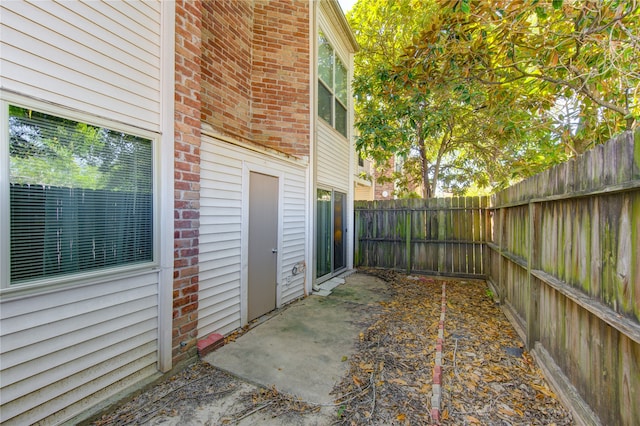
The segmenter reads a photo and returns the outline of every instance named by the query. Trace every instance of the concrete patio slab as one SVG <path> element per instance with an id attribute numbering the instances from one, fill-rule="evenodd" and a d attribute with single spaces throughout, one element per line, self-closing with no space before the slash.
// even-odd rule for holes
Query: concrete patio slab
<path id="1" fill-rule="evenodd" d="M 345 277 L 345 283 L 332 289 L 331 294 L 325 297 L 314 295 L 293 303 L 237 339 L 203 358 L 208 363 L 252 383 L 267 387 L 275 386 L 278 391 L 293 395 L 307 402 L 318 404 L 328 404 L 334 402 L 330 392 L 345 373 L 348 365 L 345 361 L 354 351 L 354 345 L 363 329 L 362 322 L 378 309 L 379 302 L 387 299 L 386 283 L 375 277 L 357 273 Z"/>

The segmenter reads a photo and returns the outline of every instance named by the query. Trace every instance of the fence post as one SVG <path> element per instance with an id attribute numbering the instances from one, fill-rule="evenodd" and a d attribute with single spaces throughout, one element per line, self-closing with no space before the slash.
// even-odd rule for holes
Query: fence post
<path id="1" fill-rule="evenodd" d="M 360 212 L 356 204 L 356 208 L 354 208 L 355 217 L 354 218 L 354 267 L 360 266 L 360 244 L 359 240 L 360 234 Z"/>
<path id="2" fill-rule="evenodd" d="M 505 219 L 506 215 L 506 209 L 502 206 L 499 207 L 498 214 L 499 219 L 498 222 L 499 237 L 498 242 L 498 254 L 499 258 L 498 269 L 498 280 L 497 285 L 499 289 L 500 293 L 499 298 L 501 306 L 504 304 L 506 295 L 506 289 L 504 285 L 503 266 L 504 260 L 502 256 L 503 250 L 504 226 Z M 501 198 L 498 202 L 502 202 Z"/>
<path id="3" fill-rule="evenodd" d="M 527 348 L 530 350 L 534 348 L 535 342 L 539 340 L 540 329 L 539 318 L 539 302 L 540 294 L 539 283 L 532 273 L 533 270 L 539 268 L 539 255 L 540 251 L 539 242 L 539 234 L 535 231 L 541 227 L 540 218 L 540 204 L 535 202 L 529 201 L 528 243 L 527 262 L 527 279 L 529 300 L 526 309 L 526 326 Z"/>
<path id="4" fill-rule="evenodd" d="M 412 234 L 411 215 L 412 217 L 411 211 L 411 207 L 407 206 L 406 214 L 405 227 L 405 236 L 407 267 L 407 274 L 411 274 L 411 244 Z"/>
<path id="5" fill-rule="evenodd" d="M 489 239 L 490 220 L 489 215 L 489 200 L 487 196 L 483 196 L 480 200 L 481 200 L 480 207 L 481 205 L 481 225 L 482 229 L 481 236 L 481 255 L 482 259 L 481 266 L 481 274 L 486 276 L 489 270 L 489 266 L 487 262 L 488 256 L 488 250 L 487 243 Z"/>
<path id="6" fill-rule="evenodd" d="M 447 246 L 446 242 L 442 242 L 446 239 L 446 215 L 445 210 L 447 207 L 448 200 L 443 198 L 436 198 L 437 217 L 437 239 L 439 240 L 437 253 L 438 253 L 437 269 L 439 273 L 446 271 L 446 262 Z"/>

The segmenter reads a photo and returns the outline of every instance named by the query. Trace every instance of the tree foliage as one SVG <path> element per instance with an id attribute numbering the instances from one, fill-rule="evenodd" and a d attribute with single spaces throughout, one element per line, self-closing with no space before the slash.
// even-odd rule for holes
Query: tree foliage
<path id="1" fill-rule="evenodd" d="M 152 149 L 150 141 L 139 137 L 108 129 L 87 124 L 16 106 L 10 106 L 9 128 L 10 176 L 12 183 L 61 186 L 74 188 L 105 189 L 117 191 L 128 191 L 151 192 L 152 186 Z"/>
<path id="2" fill-rule="evenodd" d="M 640 11 L 636 0 L 552 1 L 499 0 L 490 2 L 441 0 L 439 11 L 409 49 L 399 69 L 409 67 L 420 70 L 414 77 L 418 79 L 427 78 L 431 85 L 457 78 L 466 83 L 473 82 L 485 86 L 494 101 L 508 108 L 524 97 L 541 101 L 533 111 L 550 118 L 568 148 L 575 153 L 582 153 L 591 142 L 602 143 L 621 131 L 634 128 L 640 115 L 640 74 L 637 67 L 640 62 Z"/>
<path id="3" fill-rule="evenodd" d="M 497 189 L 542 170 L 588 148 L 590 141 L 603 142 L 616 132 L 636 125 L 638 113 L 638 61 L 637 10 L 635 2 L 608 1 L 588 2 L 537 1 L 359 0 L 348 16 L 361 48 L 356 58 L 354 89 L 356 97 L 356 125 L 359 131 L 358 147 L 381 164 L 395 154 L 407 158 L 404 178 L 422 181 L 426 196 L 432 196 L 437 189 L 462 194 L 468 187 Z"/>

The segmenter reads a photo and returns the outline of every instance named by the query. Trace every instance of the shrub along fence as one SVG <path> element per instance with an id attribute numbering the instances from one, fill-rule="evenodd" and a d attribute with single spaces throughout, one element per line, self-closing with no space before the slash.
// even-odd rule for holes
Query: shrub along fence
<path id="1" fill-rule="evenodd" d="M 553 168 L 500 192 L 487 200 L 482 198 L 356 202 L 356 265 L 361 266 L 393 268 L 415 273 L 479 277 L 487 280 L 513 323 L 555 386 L 585 422 L 612 425 L 640 425 L 640 130 L 634 134 L 627 132 L 573 160 Z"/>

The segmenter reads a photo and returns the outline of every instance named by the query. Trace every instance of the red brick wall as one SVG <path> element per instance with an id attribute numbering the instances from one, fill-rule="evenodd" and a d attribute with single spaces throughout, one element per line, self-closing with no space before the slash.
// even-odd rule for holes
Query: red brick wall
<path id="1" fill-rule="evenodd" d="M 252 111 L 253 137 L 255 142 L 295 156 L 309 155 L 310 139 L 310 80 L 309 72 L 310 58 L 309 43 L 310 19 L 309 2 L 305 0 L 257 0 L 255 4 L 254 20 L 253 81 L 253 100 Z"/>
<path id="2" fill-rule="evenodd" d="M 175 142 L 174 171 L 175 175 L 174 214 L 174 266 L 172 351 L 174 365 L 196 353 L 198 295 L 198 251 L 200 195 L 200 140 L 201 80 L 200 64 L 201 58 L 201 2 L 179 0 L 176 4 L 176 15 Z"/>
<path id="3" fill-rule="evenodd" d="M 380 175 L 388 178 L 391 177 L 395 167 L 395 162 L 393 157 L 389 161 L 388 166 L 383 170 L 374 170 L 374 200 L 385 200 L 394 199 L 395 186 L 393 182 L 388 182 L 380 183 L 377 179 Z M 387 191 L 387 197 L 383 196 L 383 191 Z"/>
<path id="4" fill-rule="evenodd" d="M 252 1 L 224 0 L 203 2 L 202 29 L 202 97 L 203 101 L 201 118 L 221 133 L 245 139 L 251 139 L 251 64 L 252 22 Z"/>
<path id="5" fill-rule="evenodd" d="M 386 182 L 382 184 L 377 182 L 376 181 L 374 192 L 374 200 L 385 200 L 394 199 L 394 195 L 395 188 L 393 182 Z M 386 191 L 388 196 L 385 197 L 382 193 Z"/>
<path id="6" fill-rule="evenodd" d="M 221 133 L 262 145 L 296 156 L 309 155 L 310 144 L 309 27 L 309 4 L 307 0 L 259 0 L 254 2 L 231 0 L 218 0 L 211 2 L 205 2 L 203 8 L 203 32 L 202 119 Z"/>
<path id="7" fill-rule="evenodd" d="M 209 1 L 179 0 L 176 5 L 175 157 L 174 268 L 173 315 L 173 365 L 196 354 L 199 277 L 198 256 L 199 238 L 201 121 L 207 122 L 218 131 L 236 138 L 264 145 L 295 156 L 309 155 L 310 140 L 309 31 L 309 13 L 307 0 L 262 0 L 254 1 L 221 0 Z"/>

